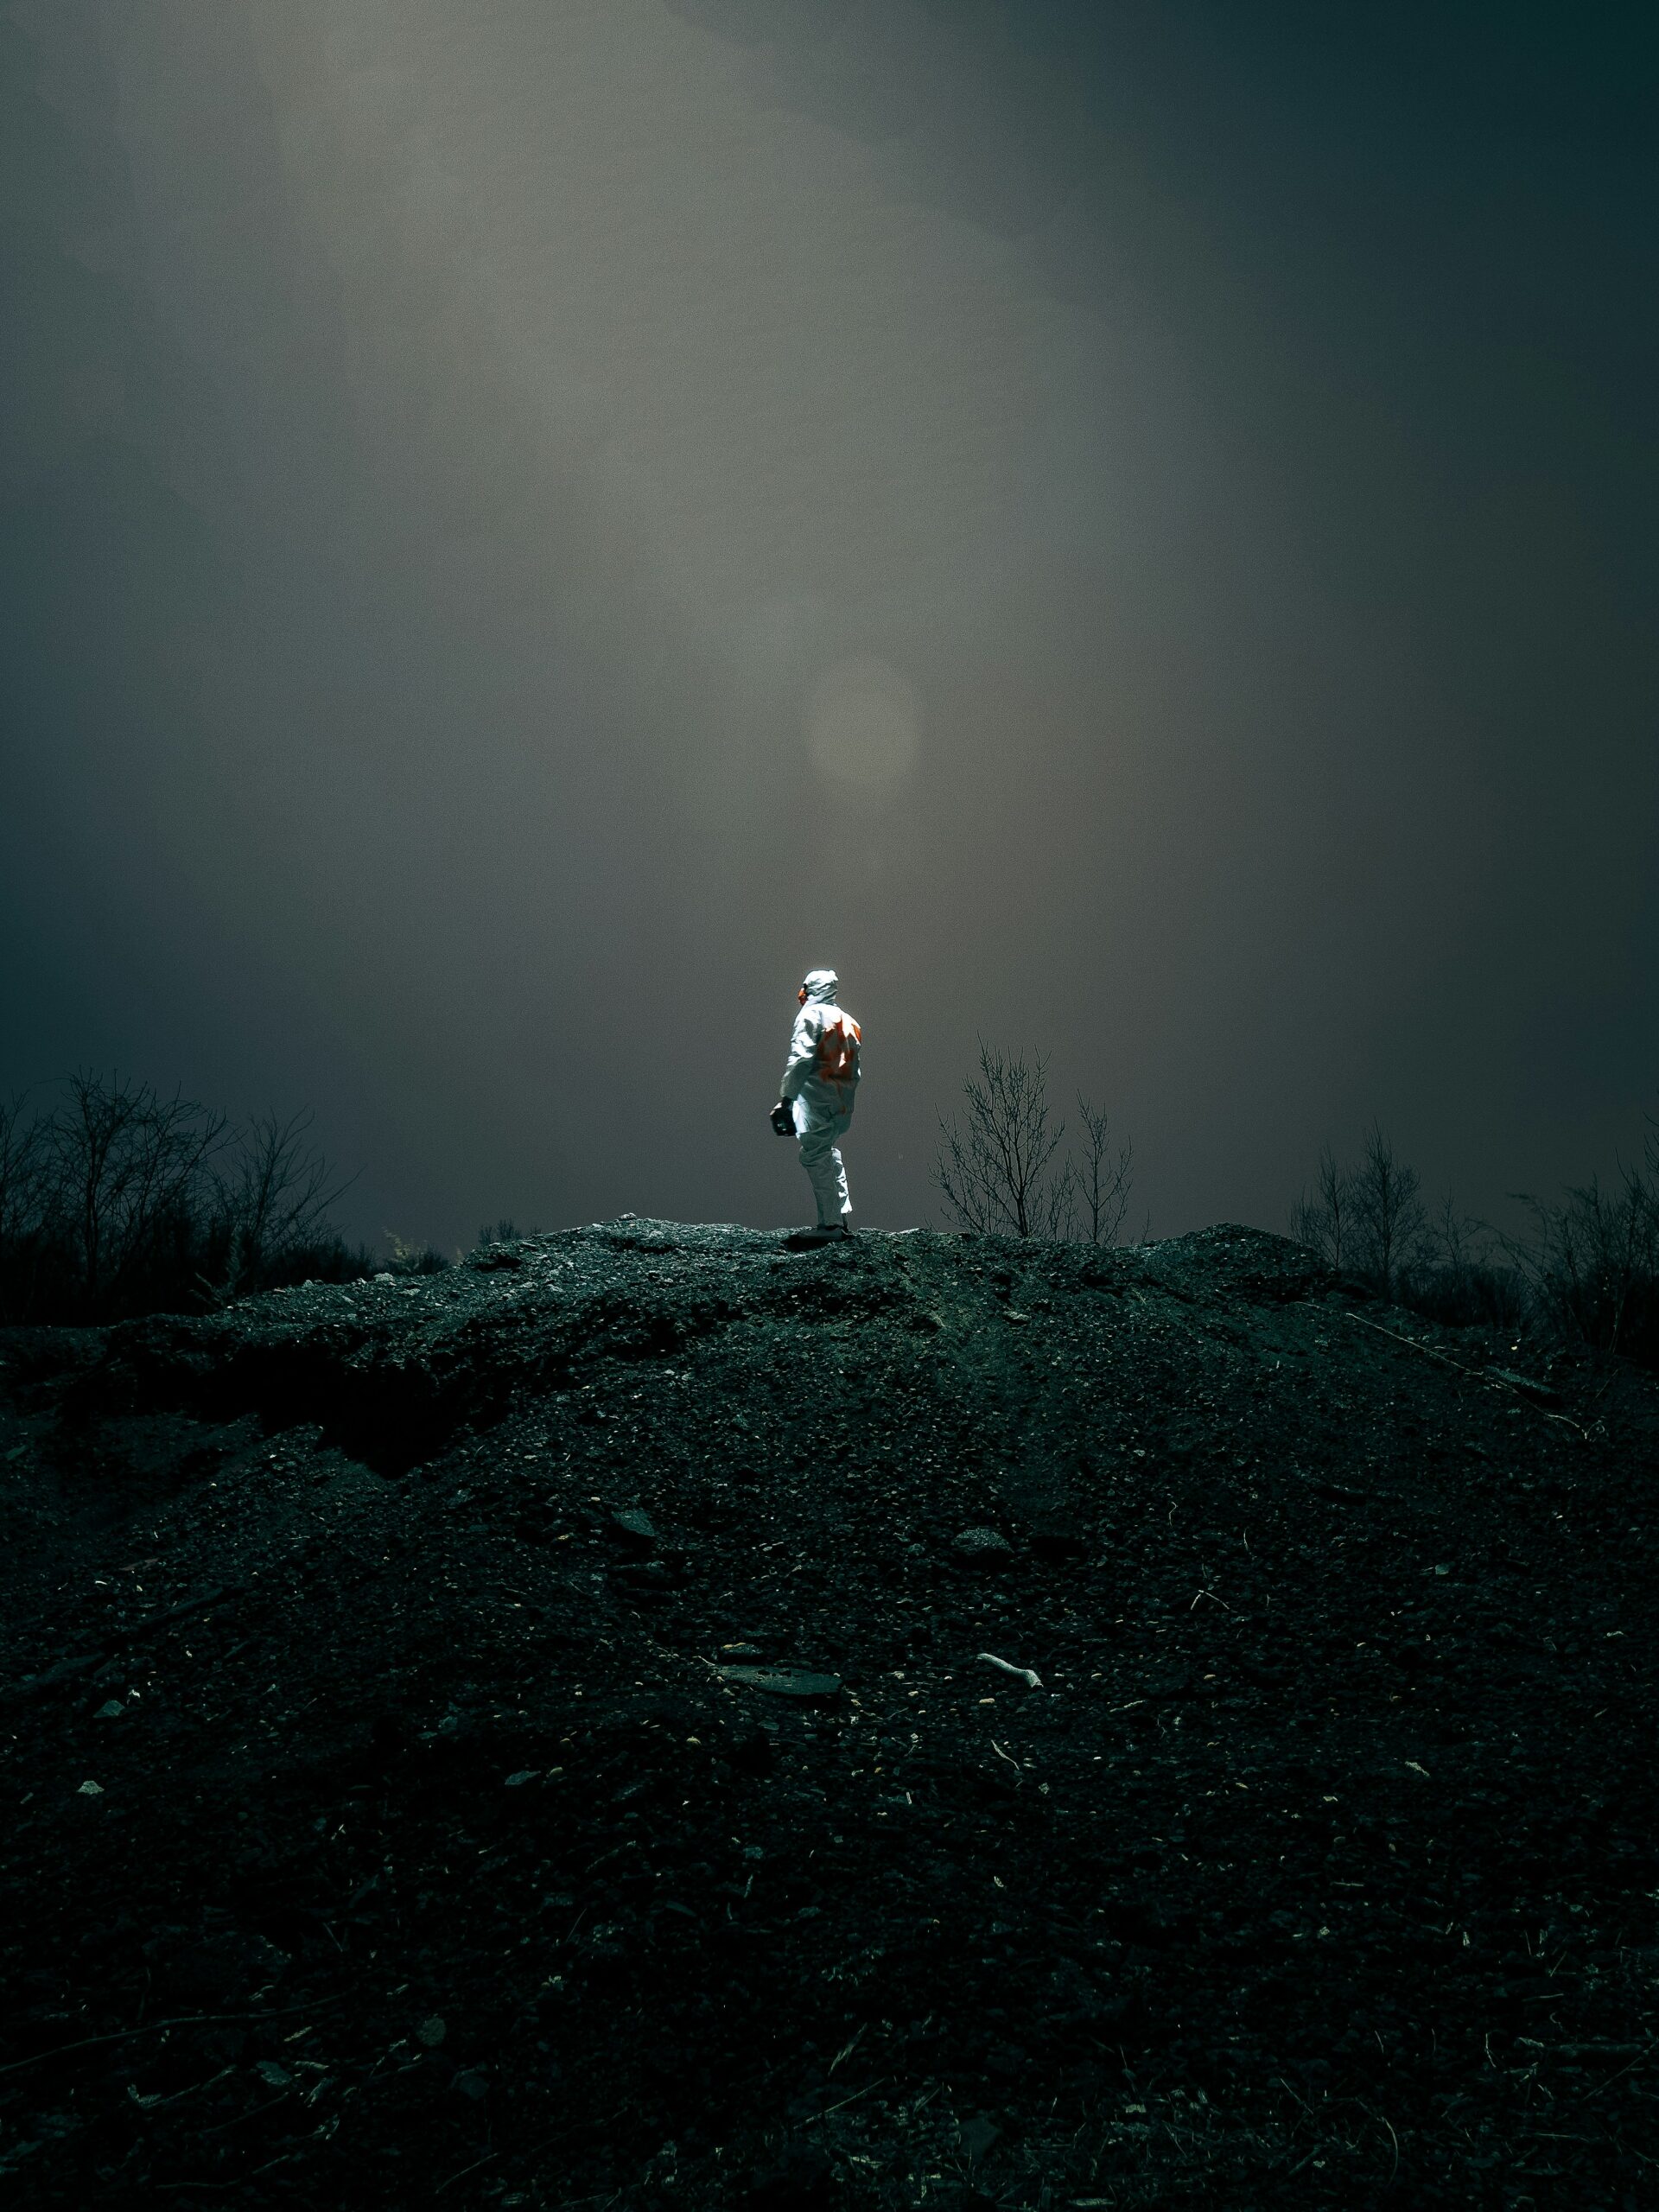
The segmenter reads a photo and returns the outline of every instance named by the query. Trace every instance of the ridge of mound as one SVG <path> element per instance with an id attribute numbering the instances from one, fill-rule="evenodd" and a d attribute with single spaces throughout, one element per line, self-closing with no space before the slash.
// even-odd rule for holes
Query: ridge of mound
<path id="1" fill-rule="evenodd" d="M 1380 1307 L 1284 1240 L 1236 1225 L 1112 1252 L 914 1232 L 798 1250 L 782 1235 L 628 1218 L 486 1249 L 446 1274 L 276 1293 L 206 1317 L 0 1335 L 0 1452 L 8 1513 L 0 1688 L 10 1839 L 0 1879 L 0 2172 L 16 2202 L 79 2205 L 198 2190 L 223 2202 L 704 2207 L 1644 2202 L 1659 2025 L 1652 1510 L 1659 1391 L 1624 1370 L 1584 1369 Z"/>

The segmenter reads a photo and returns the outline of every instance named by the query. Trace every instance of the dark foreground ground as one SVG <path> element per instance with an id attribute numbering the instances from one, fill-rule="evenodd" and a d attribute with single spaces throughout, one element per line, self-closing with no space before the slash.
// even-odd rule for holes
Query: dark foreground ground
<path id="1" fill-rule="evenodd" d="M 1114 1255 L 920 1234 L 796 1253 L 776 1236 L 628 1221 L 495 1249 L 444 1276 L 280 1294 L 213 1319 L 0 1339 L 5 1633 L 0 1660 L 0 2187 L 8 2203 L 632 2208 L 1316 2206 L 1646 2208 L 1659 2202 L 1659 1827 L 1654 1769 L 1656 1388 L 1627 1374 L 1554 1365 L 1371 1305 L 1278 1239 L 1232 1229 Z"/>

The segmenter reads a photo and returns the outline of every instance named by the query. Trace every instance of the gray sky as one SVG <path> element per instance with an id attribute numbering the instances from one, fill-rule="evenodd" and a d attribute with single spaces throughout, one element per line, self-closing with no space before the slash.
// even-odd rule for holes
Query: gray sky
<path id="1" fill-rule="evenodd" d="M 867 1078 L 849 1157 L 860 1215 L 876 1224 L 927 1218 L 933 1123 L 985 1037 L 1045 1051 L 1131 1135 L 1154 1233 L 1232 1217 L 1279 1228 L 1318 1147 L 1378 1115 L 1430 1184 L 1484 1211 L 1630 1153 L 1659 1095 L 1659 752 L 1655 738 L 1653 30 L 1626 9 L 1065 4 L 1030 0 L 12 0 L 0 6 L 1 1084 L 111 1063 L 238 1109 L 313 1103 L 330 1154 L 362 1169 L 349 1225 L 459 1243 L 501 1211 L 547 1226 L 620 1211 L 772 1223 L 804 1216 L 805 1179 L 766 1127 L 800 972 L 834 963 L 868 1035 Z"/>

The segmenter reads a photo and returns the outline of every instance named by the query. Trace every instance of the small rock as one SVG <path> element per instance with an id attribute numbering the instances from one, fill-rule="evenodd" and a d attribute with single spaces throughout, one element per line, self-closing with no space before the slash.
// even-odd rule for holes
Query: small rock
<path id="1" fill-rule="evenodd" d="M 102 1786 L 94 1780 L 89 1779 L 80 1784 L 76 1794 L 89 1796 L 95 1796 L 104 1794 Z"/>
<path id="2" fill-rule="evenodd" d="M 416 2031 L 417 2039 L 426 2049 L 435 2049 L 444 2043 L 447 2033 L 446 2023 L 442 2017 L 435 2015 L 429 2017 L 421 2024 Z"/>
<path id="3" fill-rule="evenodd" d="M 540 1770 L 520 1770 L 505 1777 L 505 1786 L 508 1788 L 518 1788 L 523 1786 L 537 1777 Z"/>
<path id="4" fill-rule="evenodd" d="M 266 2058 L 256 2062 L 253 2070 L 265 2085 L 273 2088 L 284 2088 L 291 2085 L 293 2077 L 276 2062 Z"/>
<path id="5" fill-rule="evenodd" d="M 742 1665 L 720 1667 L 717 1671 L 721 1680 L 775 1694 L 807 1701 L 830 1701 L 838 1696 L 843 1685 L 839 1675 L 790 1669 L 770 1669 Z"/>
<path id="6" fill-rule="evenodd" d="M 977 1527 L 962 1530 L 953 1540 L 953 1548 L 963 1556 L 979 1559 L 989 1559 L 1011 1555 L 1013 1547 L 1000 1532 L 987 1527 Z"/>
<path id="7" fill-rule="evenodd" d="M 658 1535 L 650 1517 L 641 1508 L 620 1508 L 612 1511 L 611 1522 L 614 1533 L 631 1542 L 644 1548 L 650 1548 L 658 1541 Z"/>
<path id="8" fill-rule="evenodd" d="M 455 2075 L 451 2086 L 454 2089 L 474 2101 L 481 2101 L 487 2093 L 488 2084 L 486 2077 L 480 2071 L 470 2070 Z"/>
<path id="9" fill-rule="evenodd" d="M 970 2162 L 979 2160 L 1001 2138 L 1003 2130 L 987 2116 L 978 2115 L 962 2124 L 959 2132 L 960 2146 Z"/>
<path id="10" fill-rule="evenodd" d="M 102 1719 L 107 1719 L 121 1717 L 126 1709 L 119 1700 L 111 1699 L 99 1708 L 94 1717 Z"/>

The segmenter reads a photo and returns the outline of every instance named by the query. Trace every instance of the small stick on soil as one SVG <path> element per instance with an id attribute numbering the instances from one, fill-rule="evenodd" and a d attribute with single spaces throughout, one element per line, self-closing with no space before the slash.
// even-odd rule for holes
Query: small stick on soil
<path id="1" fill-rule="evenodd" d="M 485 2164 L 491 2162 L 498 2154 L 492 2151 L 481 2157 L 468 2166 L 461 2170 L 439 2184 L 434 2192 L 435 2196 L 442 2193 L 455 2182 Z"/>
<path id="2" fill-rule="evenodd" d="M 1345 1317 L 1417 1351 L 1433 1361 L 1483 1382 L 1503 1388 L 1546 1418 L 1569 1427 L 1583 1440 L 1587 1441 L 1587 1433 L 1568 1416 L 1543 1408 L 1527 1392 L 1494 1373 L 1469 1367 L 1433 1347 L 1345 1308 Z"/>
<path id="3" fill-rule="evenodd" d="M 56 2057 L 93 2046 L 121 2042 L 181 2026 L 275 2018 L 303 2011 L 319 2011 L 344 2001 L 344 1997 L 302 2003 L 270 2011 L 243 2012 L 216 2015 L 181 2016 L 119 2031 L 92 2037 L 0 2066 L 0 2075 L 40 2064 Z"/>
<path id="4" fill-rule="evenodd" d="M 821 2113 L 808 2119 L 804 2125 L 809 2126 L 816 2124 L 836 2112 L 868 2094 L 891 2077 L 878 2077 L 878 2079 L 853 2094 L 826 2108 Z"/>
<path id="5" fill-rule="evenodd" d="M 1601 2094 L 1604 2091 L 1642 2063 L 1643 2059 L 1651 2055 L 1659 2044 L 1650 2044 L 1596 2088 L 1586 2093 L 1584 2101 L 1588 2101 Z"/>

